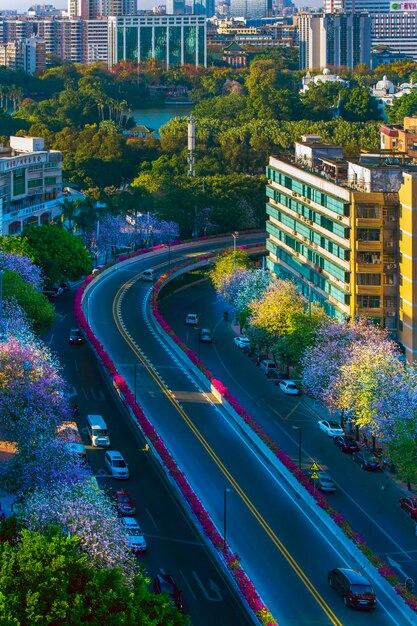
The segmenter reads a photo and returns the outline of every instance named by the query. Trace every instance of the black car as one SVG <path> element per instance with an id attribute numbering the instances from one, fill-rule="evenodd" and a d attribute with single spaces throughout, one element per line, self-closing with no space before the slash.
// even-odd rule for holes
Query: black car
<path id="1" fill-rule="evenodd" d="M 359 447 L 353 438 L 346 435 L 341 435 L 343 436 L 338 436 L 333 439 L 334 444 L 338 446 L 341 450 L 343 452 L 347 454 L 352 454 L 360 449 Z"/>
<path id="2" fill-rule="evenodd" d="M 362 469 L 370 471 L 381 471 L 381 464 L 378 458 L 373 455 L 371 451 L 367 450 L 358 450 L 353 453 L 352 458 Z"/>
<path id="3" fill-rule="evenodd" d="M 349 568 L 335 568 L 328 573 L 328 582 L 331 588 L 332 588 L 343 597 L 345 605 L 354 608 L 368 610 L 372 610 L 376 608 L 376 598 L 375 593 L 370 583 L 361 573 Z"/>
<path id="4" fill-rule="evenodd" d="M 158 574 L 154 579 L 153 583 L 153 587 L 154 593 L 160 594 L 163 593 L 167 593 L 171 598 L 175 606 L 179 611 L 184 612 L 184 607 L 182 598 L 182 594 L 171 576 L 167 574 Z"/>
<path id="5" fill-rule="evenodd" d="M 69 343 L 75 345 L 80 345 L 83 343 L 83 339 L 79 328 L 72 328 L 70 331 L 69 339 Z"/>

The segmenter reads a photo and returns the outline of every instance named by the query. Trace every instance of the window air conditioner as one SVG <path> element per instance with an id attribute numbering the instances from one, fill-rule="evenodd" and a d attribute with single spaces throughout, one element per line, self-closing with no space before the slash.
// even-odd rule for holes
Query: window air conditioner
<path id="1" fill-rule="evenodd" d="M 396 316 L 396 315 L 395 311 L 386 311 L 386 317 L 390 317 L 392 318 Z"/>
<path id="2" fill-rule="evenodd" d="M 393 248 L 394 246 L 394 242 L 392 241 L 388 241 L 384 243 L 387 248 Z"/>

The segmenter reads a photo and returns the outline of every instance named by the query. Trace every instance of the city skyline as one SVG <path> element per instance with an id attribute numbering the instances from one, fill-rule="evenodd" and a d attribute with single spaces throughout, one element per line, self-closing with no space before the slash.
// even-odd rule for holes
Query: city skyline
<path id="1" fill-rule="evenodd" d="M 39 4 L 51 4 L 58 9 L 67 9 L 68 3 L 64 0 L 49 0 L 42 2 L 39 0 L 34 0 L 34 2 L 30 2 L 30 0 L 18 0 L 12 3 L 8 0 L 0 0 L 0 11 L 9 10 L 16 10 L 20 13 L 26 12 L 32 5 Z M 166 4 L 166 0 L 138 0 L 138 9 L 150 9 L 161 4 Z M 322 0 L 309 0 L 308 5 L 314 8 L 317 8 L 323 5 Z M 296 7 L 297 6 L 305 6 L 306 2 L 302 0 L 293 0 Z"/>

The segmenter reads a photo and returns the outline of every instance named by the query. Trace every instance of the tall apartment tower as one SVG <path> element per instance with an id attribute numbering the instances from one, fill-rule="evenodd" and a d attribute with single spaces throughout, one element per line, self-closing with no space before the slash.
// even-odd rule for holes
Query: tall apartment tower
<path id="1" fill-rule="evenodd" d="M 132 15 L 137 15 L 137 4 L 136 0 L 99 0 L 99 12 L 101 16 L 114 16 L 118 17 Z"/>
<path id="2" fill-rule="evenodd" d="M 337 66 L 346 66 L 352 68 L 359 64 L 365 64 L 370 65 L 371 35 L 371 18 L 366 14 L 361 13 L 321 14 L 304 13 L 297 16 L 297 20 L 299 31 L 300 61 L 300 69 L 316 69 L 326 67 L 330 65 Z"/>

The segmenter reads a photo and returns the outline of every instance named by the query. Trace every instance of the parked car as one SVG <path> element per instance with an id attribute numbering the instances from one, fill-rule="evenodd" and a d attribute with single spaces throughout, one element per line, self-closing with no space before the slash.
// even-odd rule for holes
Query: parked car
<path id="1" fill-rule="evenodd" d="M 280 382 L 286 379 L 286 378 L 285 374 L 280 374 L 277 370 L 271 369 L 266 374 L 267 378 L 273 382 L 274 384 L 278 386 Z"/>
<path id="2" fill-rule="evenodd" d="M 69 339 L 69 343 L 73 345 L 80 345 L 83 343 L 83 339 L 80 328 L 72 328 L 70 331 Z"/>
<path id="3" fill-rule="evenodd" d="M 330 437 L 336 437 L 341 436 L 344 434 L 342 429 L 339 423 L 333 420 L 320 420 L 318 423 L 319 428 L 324 432 Z"/>
<path id="4" fill-rule="evenodd" d="M 359 450 L 354 452 L 352 456 L 354 462 L 358 464 L 362 469 L 370 471 L 381 471 L 381 464 L 379 459 L 373 455 L 371 451 L 366 449 L 364 450 Z"/>
<path id="5" fill-rule="evenodd" d="M 335 568 L 328 573 L 328 582 L 331 588 L 332 588 L 343 597 L 345 605 L 354 608 L 368 610 L 372 610 L 376 608 L 376 598 L 374 590 L 369 582 L 361 573 L 349 568 Z"/>
<path id="6" fill-rule="evenodd" d="M 401 497 L 399 500 L 401 508 L 408 513 L 411 518 L 417 520 L 417 498 L 407 497 Z"/>
<path id="7" fill-rule="evenodd" d="M 111 495 L 118 514 L 118 515 L 123 516 L 131 516 L 135 514 L 136 510 L 135 504 L 129 493 L 123 489 L 118 490 L 114 490 Z"/>
<path id="8" fill-rule="evenodd" d="M 120 452 L 113 450 L 108 450 L 105 454 L 105 462 L 108 469 L 113 478 L 120 479 L 129 479 L 129 471 L 128 466 L 126 462 Z"/>
<path id="9" fill-rule="evenodd" d="M 289 395 L 299 395 L 300 391 L 296 384 L 293 380 L 281 380 L 278 384 L 280 389 L 284 394 Z"/>
<path id="10" fill-rule="evenodd" d="M 267 359 L 265 359 L 260 361 L 259 366 L 260 370 L 266 373 L 269 371 L 273 370 L 277 371 L 276 365 L 274 361 Z"/>
<path id="11" fill-rule="evenodd" d="M 198 325 L 199 318 L 197 314 L 192 313 L 188 313 L 185 319 L 185 323 L 189 325 Z"/>
<path id="12" fill-rule="evenodd" d="M 135 554 L 141 553 L 145 552 L 147 548 L 147 544 L 142 531 L 136 519 L 132 517 L 122 517 L 120 520 L 123 530 L 125 534 L 127 543 L 131 551 Z"/>
<path id="13" fill-rule="evenodd" d="M 347 454 L 353 454 L 353 452 L 358 451 L 359 447 L 356 442 L 352 437 L 345 435 L 341 435 L 333 438 L 334 444 L 338 446 L 341 450 L 343 452 Z"/>
<path id="14" fill-rule="evenodd" d="M 210 330 L 206 328 L 202 328 L 204 329 L 201 329 L 200 337 L 200 341 L 203 343 L 211 343 L 212 341 L 212 335 Z"/>
<path id="15" fill-rule="evenodd" d="M 233 340 L 236 346 L 240 348 L 243 348 L 250 349 L 250 341 L 247 337 L 243 336 L 236 336 Z"/>
<path id="16" fill-rule="evenodd" d="M 172 577 L 168 574 L 158 574 L 154 579 L 153 583 L 153 587 L 154 593 L 160 594 L 165 593 L 171 598 L 175 606 L 179 611 L 184 612 L 184 607 L 182 598 L 182 594 L 180 590 L 177 586 Z"/>

